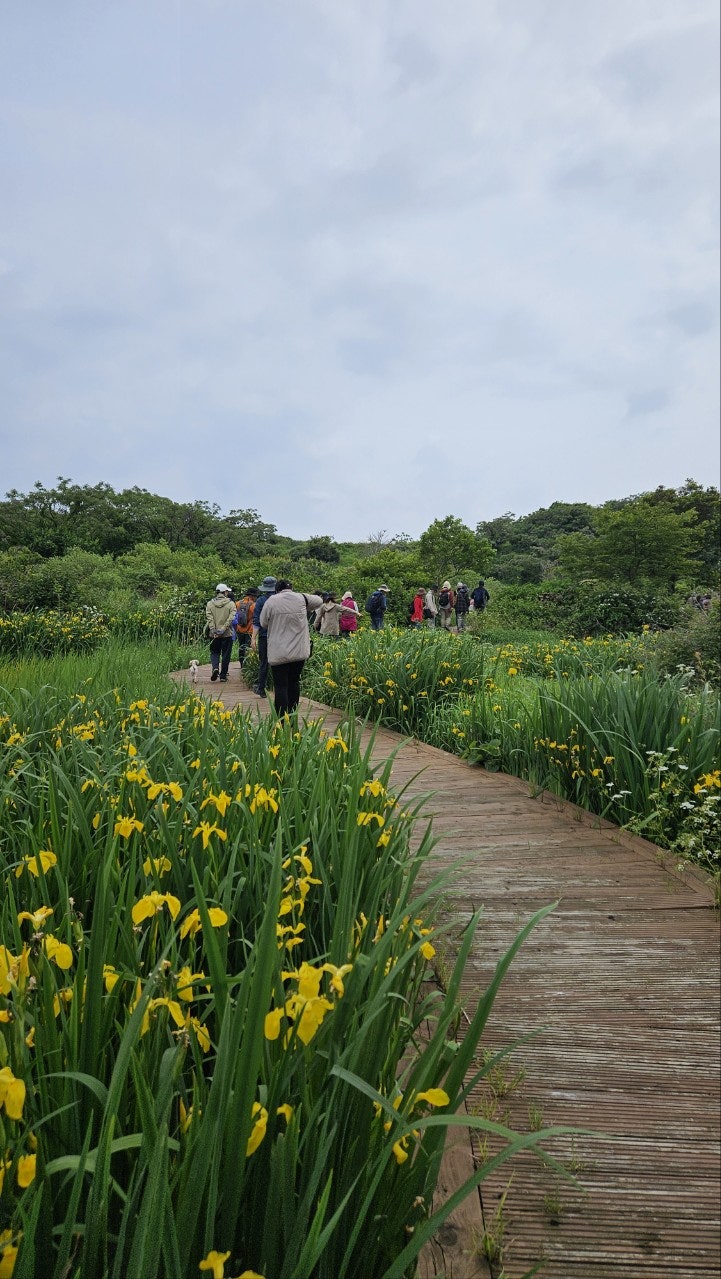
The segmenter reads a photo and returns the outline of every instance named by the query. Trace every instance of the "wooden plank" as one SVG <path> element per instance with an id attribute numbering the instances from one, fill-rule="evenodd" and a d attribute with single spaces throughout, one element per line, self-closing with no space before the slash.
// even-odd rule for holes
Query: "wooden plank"
<path id="1" fill-rule="evenodd" d="M 719 931 L 707 878 L 700 872 L 679 872 L 672 855 L 548 794 L 535 795 L 521 779 L 487 773 L 441 751 L 379 728 L 374 734 L 374 759 L 394 757 L 393 780 L 411 796 L 424 796 L 437 841 L 425 875 L 452 868 L 455 877 L 442 902 L 442 918 L 453 926 L 447 947 L 478 907 L 484 910 L 461 988 L 469 1014 L 522 924 L 542 905 L 559 902 L 520 950 L 499 993 L 482 1047 L 496 1052 L 532 1034 L 503 1064 L 503 1074 L 473 1090 L 468 1107 L 525 1132 L 537 1122 L 570 1124 L 590 1131 L 552 1141 L 549 1150 L 575 1173 L 577 1185 L 569 1184 L 536 1158 L 521 1155 L 482 1183 L 480 1195 L 471 1197 L 449 1231 L 424 1253 L 419 1275 L 427 1279 L 443 1270 L 455 1279 L 472 1279 L 493 1273 L 479 1255 L 479 1239 L 502 1209 L 502 1264 L 514 1279 L 543 1258 L 545 1279 L 718 1279 L 721 1272 L 720 1190 Z M 457 1138 L 444 1163 L 439 1194 L 451 1193 L 473 1163 L 493 1149 L 474 1136 Z M 237 684 L 223 686 L 224 705 L 242 705 L 251 714 L 267 714 L 267 706 Z M 305 702 L 301 712 L 336 729 L 343 713 Z"/>

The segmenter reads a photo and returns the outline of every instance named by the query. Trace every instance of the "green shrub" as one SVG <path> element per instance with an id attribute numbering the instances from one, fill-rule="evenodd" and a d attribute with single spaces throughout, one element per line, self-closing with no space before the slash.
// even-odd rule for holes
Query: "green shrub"
<path id="1" fill-rule="evenodd" d="M 661 672 L 673 673 L 680 667 L 692 668 L 701 682 L 708 682 L 718 689 L 721 685 L 721 607 L 717 596 L 707 613 L 694 608 L 685 608 L 681 619 L 677 625 L 659 635 L 654 646 L 654 661 Z"/>

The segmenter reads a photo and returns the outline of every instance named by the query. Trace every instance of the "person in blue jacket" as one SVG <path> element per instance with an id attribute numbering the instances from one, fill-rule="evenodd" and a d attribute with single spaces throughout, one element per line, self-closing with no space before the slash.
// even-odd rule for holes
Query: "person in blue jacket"
<path id="1" fill-rule="evenodd" d="M 390 588 L 386 585 L 380 585 L 370 598 L 368 610 L 370 615 L 370 620 L 372 629 L 377 630 L 383 628 L 384 616 L 388 606 L 387 596 Z"/>
<path id="2" fill-rule="evenodd" d="M 259 588 L 259 593 L 253 613 L 253 630 L 252 647 L 257 650 L 259 661 L 258 677 L 252 691 L 262 698 L 267 696 L 265 691 L 269 668 L 267 650 L 267 630 L 262 624 L 262 612 L 263 606 L 268 599 L 275 594 L 276 584 L 276 578 L 269 575 L 264 578 Z"/>

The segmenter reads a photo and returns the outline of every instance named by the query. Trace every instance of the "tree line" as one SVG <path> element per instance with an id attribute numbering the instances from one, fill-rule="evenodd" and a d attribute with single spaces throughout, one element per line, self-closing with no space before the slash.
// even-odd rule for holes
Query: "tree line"
<path id="1" fill-rule="evenodd" d="M 616 599 L 635 597 L 635 613 L 653 615 L 663 625 L 665 597 L 718 590 L 721 507 L 718 489 L 703 487 L 690 478 L 680 489 L 663 488 L 594 506 L 588 504 L 556 502 L 521 518 L 510 513 L 491 519 L 479 519 L 473 529 L 452 515 L 433 521 L 418 539 L 379 532 L 358 543 L 336 542 L 330 534 L 318 534 L 302 542 L 285 536 L 251 509 L 225 513 L 208 502 L 179 503 L 136 487 L 116 492 L 109 484 L 79 485 L 61 476 L 53 489 L 38 483 L 25 495 L 13 489 L 0 504 L 0 608 L 73 607 L 85 603 L 128 608 L 134 599 L 164 601 L 170 592 L 211 590 L 216 580 L 230 580 L 237 590 L 270 572 L 293 579 L 302 589 L 354 589 L 358 594 L 385 579 L 393 587 L 392 613 L 402 621 L 405 597 L 421 586 L 451 578 L 475 584 L 479 577 L 492 578 L 522 610 L 531 595 L 551 606 L 584 589 L 599 594 L 612 585 Z M 655 612 L 648 600 L 662 599 Z"/>

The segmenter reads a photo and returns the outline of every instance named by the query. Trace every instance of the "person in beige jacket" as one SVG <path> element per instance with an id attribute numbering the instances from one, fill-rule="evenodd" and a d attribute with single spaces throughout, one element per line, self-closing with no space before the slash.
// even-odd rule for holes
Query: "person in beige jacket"
<path id="1" fill-rule="evenodd" d="M 310 614 L 319 609 L 323 602 L 320 595 L 306 595 L 293 591 L 291 582 L 281 578 L 276 584 L 275 594 L 266 601 L 262 613 L 262 622 L 267 631 L 268 660 L 273 676 L 275 710 L 278 716 L 292 713 L 297 709 L 300 698 L 300 680 L 303 667 L 312 650 L 308 620 Z"/>
<path id="2" fill-rule="evenodd" d="M 322 603 L 316 615 L 314 627 L 320 634 L 339 637 L 341 619 L 344 614 L 348 616 L 357 618 L 358 614 L 357 605 L 352 607 L 345 602 L 345 596 L 341 603 L 336 602 L 335 593 L 329 593 L 326 601 Z"/>

